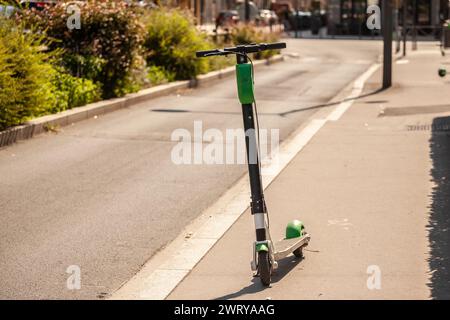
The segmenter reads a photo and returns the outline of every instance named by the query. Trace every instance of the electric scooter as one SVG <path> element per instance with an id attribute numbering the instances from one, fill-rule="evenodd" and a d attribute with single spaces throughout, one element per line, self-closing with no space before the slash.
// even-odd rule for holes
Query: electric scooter
<path id="1" fill-rule="evenodd" d="M 256 232 L 256 240 L 253 246 L 253 261 L 251 261 L 251 268 L 260 279 L 262 284 L 266 286 L 270 286 L 272 273 L 278 266 L 277 261 L 286 257 L 292 253 L 299 258 L 303 258 L 303 248 L 310 242 L 310 235 L 306 232 L 304 224 L 298 220 L 290 221 L 286 228 L 285 238 L 274 243 L 271 239 L 269 227 L 268 211 L 265 203 L 262 184 L 259 145 L 259 124 L 254 93 L 253 64 L 249 54 L 269 50 L 275 50 L 287 48 L 285 43 L 277 43 L 265 44 L 258 44 L 240 45 L 233 47 L 196 52 L 197 57 L 225 56 L 235 54 L 237 59 L 236 74 L 239 100 L 242 106 L 243 120 L 244 124 L 247 159 L 251 193 L 251 200 L 250 207 L 254 220 Z M 256 132 L 255 129 L 255 119 L 256 121 Z"/>

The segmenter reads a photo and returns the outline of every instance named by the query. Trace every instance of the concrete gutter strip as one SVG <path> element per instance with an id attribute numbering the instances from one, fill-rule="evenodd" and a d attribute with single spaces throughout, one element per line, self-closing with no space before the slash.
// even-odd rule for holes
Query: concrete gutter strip
<path id="1" fill-rule="evenodd" d="M 179 90 L 201 86 L 209 85 L 221 79 L 233 75 L 236 67 L 232 66 L 221 70 L 211 72 L 207 74 L 200 75 L 194 80 L 177 81 L 141 90 L 139 92 L 127 95 L 124 97 L 105 100 L 61 112 L 56 114 L 48 115 L 31 120 L 24 124 L 0 132 L 0 147 L 12 144 L 19 140 L 29 139 L 52 128 L 65 126 L 70 124 L 124 108 L 161 96 L 170 94 Z M 283 55 L 278 55 L 269 59 L 254 61 L 254 67 L 271 64 L 277 62 L 283 61 Z"/>

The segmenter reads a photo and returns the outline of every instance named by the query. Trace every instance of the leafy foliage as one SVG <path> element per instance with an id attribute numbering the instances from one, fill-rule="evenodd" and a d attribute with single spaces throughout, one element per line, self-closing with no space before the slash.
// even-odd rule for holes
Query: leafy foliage
<path id="1" fill-rule="evenodd" d="M 213 46 L 207 39 L 206 35 L 198 31 L 195 27 L 193 18 L 190 12 L 184 10 L 160 8 L 160 9 L 151 10 L 144 18 L 144 22 L 146 27 L 146 32 L 144 46 L 146 50 L 146 58 L 148 65 L 153 65 L 165 70 L 169 74 L 173 74 L 175 80 L 189 79 L 194 77 L 199 74 L 208 72 L 209 68 L 209 62 L 205 59 L 195 59 L 195 52 L 199 50 L 207 50 Z"/>
<path id="2" fill-rule="evenodd" d="M 174 80 L 175 76 L 174 74 L 167 71 L 163 68 L 159 66 L 152 65 L 148 67 L 147 74 L 147 78 L 152 86 L 153 85 L 163 84 Z"/>
<path id="3" fill-rule="evenodd" d="M 8 19 L 0 18 L 0 130 L 22 123 L 28 119 L 54 112 L 60 111 L 92 102 L 99 99 L 99 91 L 92 81 L 74 77 L 66 73 L 62 67 L 55 68 L 55 64 L 58 60 L 58 51 L 46 52 L 45 49 L 49 44 L 42 35 L 38 35 L 34 30 L 25 31 L 23 27 Z"/>
<path id="4" fill-rule="evenodd" d="M 23 122 L 30 118 L 87 104 L 100 99 L 121 96 L 127 93 L 137 91 L 144 84 L 156 85 L 176 80 L 189 79 L 212 70 L 216 70 L 234 64 L 234 57 L 216 57 L 212 59 L 196 59 L 195 51 L 231 45 L 259 42 L 273 42 L 278 40 L 279 34 L 267 34 L 250 25 L 238 26 L 232 29 L 231 43 L 214 43 L 208 39 L 207 35 L 197 30 L 193 17 L 189 11 L 178 9 L 159 8 L 150 10 L 134 9 L 127 7 L 124 0 L 87 0 L 75 4 L 80 7 L 80 29 L 69 29 L 67 23 L 73 17 L 74 11 L 68 10 L 70 2 L 61 1 L 41 11 L 31 10 L 22 10 L 17 13 L 15 19 L 0 18 L 0 130 Z M 266 58 L 278 52 L 276 50 L 255 54 L 254 59 Z"/>
<path id="5" fill-rule="evenodd" d="M 266 33 L 261 30 L 250 24 L 245 25 L 239 25 L 233 28 L 231 37 L 232 41 L 235 45 L 257 43 L 268 43 L 275 42 L 279 41 L 280 35 L 277 33 Z M 277 54 L 280 50 L 269 50 L 254 54 L 255 59 L 265 59 Z"/>
<path id="6" fill-rule="evenodd" d="M 43 37 L 32 33 L 24 33 L 20 26 L 17 26 L 9 20 L 4 18 L 0 18 L 0 129 L 19 124 L 25 119 L 41 115 L 47 113 L 56 102 L 53 92 L 52 80 L 55 72 L 50 63 L 51 56 L 41 50 L 44 43 Z"/>
<path id="7" fill-rule="evenodd" d="M 81 106 L 100 100 L 101 94 L 101 89 L 90 80 L 76 77 L 75 77 L 67 73 L 63 69 L 59 68 L 58 72 L 56 72 L 53 80 L 53 84 L 55 89 L 56 103 L 54 107 L 50 111 L 53 113 L 76 107 Z"/>
<path id="8" fill-rule="evenodd" d="M 144 72 L 143 61 L 140 57 L 144 29 L 140 22 L 137 12 L 127 7 L 125 2 L 120 0 L 89 0 L 75 3 L 80 7 L 80 29 L 69 29 L 67 25 L 68 21 L 72 21 L 74 12 L 68 9 L 70 2 L 59 2 L 55 5 L 41 11 L 31 10 L 23 10 L 19 16 L 19 20 L 23 21 L 29 26 L 35 26 L 53 40 L 50 46 L 51 51 L 60 47 L 64 50 L 63 59 L 64 66 L 74 76 L 90 79 L 101 84 L 103 99 L 118 96 L 138 90 L 140 85 L 134 76 L 137 71 Z"/>

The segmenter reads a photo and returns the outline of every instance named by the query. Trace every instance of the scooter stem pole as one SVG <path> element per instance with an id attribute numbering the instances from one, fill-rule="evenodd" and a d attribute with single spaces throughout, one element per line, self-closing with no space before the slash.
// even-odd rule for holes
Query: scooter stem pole
<path id="1" fill-rule="evenodd" d="M 266 229 L 263 223 L 258 223 L 259 220 L 263 219 L 263 215 L 266 211 L 260 175 L 260 161 L 258 153 L 256 138 L 255 123 L 253 108 L 253 104 L 242 104 L 242 109 L 244 126 L 247 157 L 251 194 L 251 213 L 255 216 L 256 230 L 256 241 L 262 241 L 267 240 Z M 241 64 L 249 62 L 246 56 L 237 54 L 237 63 Z"/>

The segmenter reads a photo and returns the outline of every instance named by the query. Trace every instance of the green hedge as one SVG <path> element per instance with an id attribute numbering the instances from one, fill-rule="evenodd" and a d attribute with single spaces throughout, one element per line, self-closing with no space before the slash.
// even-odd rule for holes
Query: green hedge
<path id="1" fill-rule="evenodd" d="M 266 34 L 249 25 L 236 27 L 232 29 L 231 43 L 214 43 L 203 33 L 197 30 L 193 17 L 188 10 L 160 8 L 150 10 L 132 9 L 121 0 L 88 0 L 75 3 L 81 7 L 81 29 L 68 30 L 67 21 L 71 13 L 67 13 L 67 2 L 62 1 L 42 11 L 30 10 L 23 10 L 13 19 L 0 18 L 0 130 L 22 123 L 28 119 L 42 115 L 61 111 L 93 102 L 102 99 L 119 96 L 139 90 L 142 86 L 155 85 L 171 81 L 189 79 L 206 72 L 219 69 L 234 64 L 235 57 L 216 57 L 209 59 L 197 59 L 194 51 L 211 49 L 216 47 L 257 42 L 272 42 L 278 40 L 279 34 Z M 276 53 L 276 50 L 257 54 L 253 58 L 266 58 Z"/>
<path id="2" fill-rule="evenodd" d="M 248 24 L 249 25 L 239 25 L 233 28 L 231 34 L 231 40 L 233 44 L 237 45 L 241 44 L 260 43 L 264 43 L 279 42 L 280 34 L 276 32 L 270 33 L 266 33 L 252 25 Z M 266 59 L 279 53 L 279 50 L 269 50 L 254 54 L 254 59 Z"/>
<path id="3" fill-rule="evenodd" d="M 0 17 L 0 130 L 13 125 L 20 124 L 24 119 L 45 114 L 56 102 L 55 96 L 51 93 L 53 88 L 52 84 L 53 70 L 51 65 L 47 61 L 51 58 L 46 54 L 41 52 L 40 47 L 43 41 L 42 37 L 30 33 L 25 35 L 21 29 L 6 19 Z"/>
<path id="4" fill-rule="evenodd" d="M 50 53 L 42 51 L 48 44 L 43 36 L 33 32 L 25 32 L 21 26 L 8 19 L 0 18 L 0 131 L 11 126 L 20 124 L 31 118 L 63 110 L 92 102 L 99 99 L 98 88 L 90 81 L 77 78 L 65 73 L 63 69 L 54 67 L 58 57 L 56 52 Z"/>
<path id="5" fill-rule="evenodd" d="M 97 101 L 101 99 L 101 89 L 90 80 L 76 77 L 69 74 L 63 69 L 59 67 L 53 79 L 53 83 L 55 90 L 55 94 L 57 102 L 51 110 L 52 113 L 54 113 L 81 106 Z"/>
<path id="6" fill-rule="evenodd" d="M 147 64 L 150 66 L 155 66 L 164 73 L 176 80 L 190 79 L 201 73 L 205 73 L 209 71 L 209 62 L 205 59 L 195 59 L 195 52 L 199 50 L 205 50 L 211 48 L 212 44 L 208 41 L 207 36 L 196 29 L 192 15 L 188 11 L 177 9 L 169 9 L 161 8 L 147 12 L 143 19 L 146 31 L 144 45 Z"/>
<path id="7" fill-rule="evenodd" d="M 75 2 L 80 9 L 80 29 L 69 29 L 66 24 L 73 13 L 66 9 L 70 2 L 62 1 L 41 11 L 31 10 L 22 10 L 18 19 L 30 27 L 32 26 L 42 32 L 48 37 L 53 40 L 49 47 L 52 50 L 63 49 L 62 61 L 64 66 L 73 76 L 90 79 L 101 86 L 103 98 L 122 96 L 127 93 L 137 91 L 142 84 L 139 80 L 146 77 L 139 74 L 145 71 L 142 57 L 140 56 L 144 30 L 138 13 L 127 6 L 125 1 L 119 0 L 88 0 L 84 2 Z"/>

